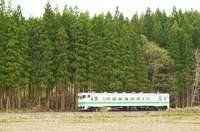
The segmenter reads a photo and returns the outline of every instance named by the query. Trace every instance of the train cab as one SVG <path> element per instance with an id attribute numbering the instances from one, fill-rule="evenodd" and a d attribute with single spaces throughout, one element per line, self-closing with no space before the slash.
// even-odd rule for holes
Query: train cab
<path id="1" fill-rule="evenodd" d="M 91 95 L 88 93 L 81 93 L 79 94 L 78 95 L 78 101 L 79 103 L 78 108 L 79 110 L 83 110 L 88 109 L 86 107 L 88 106 L 85 106 L 85 102 L 89 102 L 91 99 Z"/>

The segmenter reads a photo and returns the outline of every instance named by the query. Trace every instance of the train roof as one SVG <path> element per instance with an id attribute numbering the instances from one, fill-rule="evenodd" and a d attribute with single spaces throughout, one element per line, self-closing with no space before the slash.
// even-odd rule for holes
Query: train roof
<path id="1" fill-rule="evenodd" d="M 134 95 L 132 94 L 137 95 L 160 95 L 158 94 L 162 95 L 160 94 L 164 95 L 162 94 L 170 95 L 167 93 L 142 93 L 144 92 L 136 93 L 135 92 L 129 93 L 124 92 L 120 93 L 116 92 L 112 93 L 105 92 L 103 93 L 90 92 L 86 93 L 80 93 L 78 94 L 90 95 L 94 94 L 92 95 Z"/>

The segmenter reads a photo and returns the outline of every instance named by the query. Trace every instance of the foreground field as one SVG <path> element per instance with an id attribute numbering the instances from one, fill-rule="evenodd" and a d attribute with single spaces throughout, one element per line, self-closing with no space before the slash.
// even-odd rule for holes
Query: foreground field
<path id="1" fill-rule="evenodd" d="M 172 109 L 167 111 L 149 112 L 145 111 L 145 112 L 95 112 L 62 112 L 54 113 L 56 112 L 42 113 L 13 113 L 9 114 L 1 113 L 0 116 L 0 131 L 8 132 L 15 131 L 43 131 L 48 132 L 46 131 L 73 132 L 78 132 L 95 131 L 99 132 L 112 131 L 118 132 L 123 131 L 132 131 L 136 132 L 145 131 L 152 131 L 156 132 L 158 131 L 167 132 L 171 131 L 180 132 L 196 132 L 200 130 L 200 108 L 194 108 L 190 109 Z"/>

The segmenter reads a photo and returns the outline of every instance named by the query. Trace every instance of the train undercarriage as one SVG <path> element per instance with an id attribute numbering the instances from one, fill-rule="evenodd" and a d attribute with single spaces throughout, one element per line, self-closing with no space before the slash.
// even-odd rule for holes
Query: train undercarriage
<path id="1" fill-rule="evenodd" d="M 110 111 L 153 111 L 162 110 L 166 110 L 167 108 L 167 106 L 113 106 L 115 107 L 111 106 L 112 107 L 107 106 L 109 107 L 89 107 L 85 110 L 92 112 L 95 111 L 99 111 L 103 108 L 105 108 Z M 79 108 L 80 110 L 85 108 Z"/>

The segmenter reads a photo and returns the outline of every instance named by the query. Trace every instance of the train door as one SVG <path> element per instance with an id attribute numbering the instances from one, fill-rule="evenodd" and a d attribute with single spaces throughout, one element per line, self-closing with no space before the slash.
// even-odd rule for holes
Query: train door
<path id="1" fill-rule="evenodd" d="M 78 102 L 82 102 L 82 95 L 80 94 L 78 94 Z"/>

